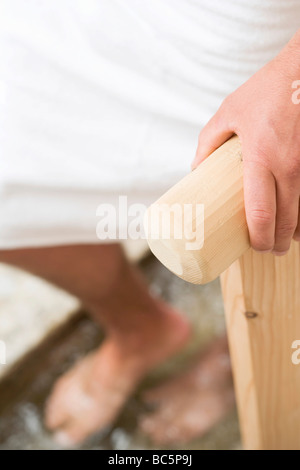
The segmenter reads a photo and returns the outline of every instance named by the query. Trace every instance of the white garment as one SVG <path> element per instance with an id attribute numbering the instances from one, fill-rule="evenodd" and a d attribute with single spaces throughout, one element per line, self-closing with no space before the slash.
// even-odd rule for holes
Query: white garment
<path id="1" fill-rule="evenodd" d="M 195 152 L 199 130 L 215 112 L 224 98 L 279 52 L 299 27 L 300 0 L 27 0 L 0 0 L 1 43 L 0 70 L 0 248 L 50 245 L 68 243 L 96 242 L 96 209 L 99 204 L 114 201 L 118 195 L 128 195 L 130 201 L 150 203 L 188 172 Z"/>

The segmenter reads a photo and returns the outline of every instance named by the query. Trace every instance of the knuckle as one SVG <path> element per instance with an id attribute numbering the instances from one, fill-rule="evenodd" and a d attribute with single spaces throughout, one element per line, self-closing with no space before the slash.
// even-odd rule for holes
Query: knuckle
<path id="1" fill-rule="evenodd" d="M 254 207 L 254 208 L 249 209 L 248 216 L 252 223 L 253 223 L 258 226 L 267 226 L 273 223 L 274 222 L 275 214 L 272 210 L 270 210 L 263 208 Z"/>
<path id="2" fill-rule="evenodd" d="M 251 162 L 256 165 L 258 165 L 265 168 L 270 170 L 270 166 L 271 158 L 273 154 L 272 149 L 264 144 L 260 144 L 260 143 L 259 139 L 253 146 L 250 153 L 249 163 Z"/>
<path id="3" fill-rule="evenodd" d="M 289 179 L 290 180 L 298 180 L 300 177 L 300 161 L 296 160 L 298 161 L 289 162 L 289 164 L 285 166 L 283 171 L 285 178 Z"/>
<path id="4" fill-rule="evenodd" d="M 284 222 L 279 223 L 276 229 L 276 236 L 282 238 L 289 236 L 295 232 L 297 225 L 296 223 L 288 221 Z"/>

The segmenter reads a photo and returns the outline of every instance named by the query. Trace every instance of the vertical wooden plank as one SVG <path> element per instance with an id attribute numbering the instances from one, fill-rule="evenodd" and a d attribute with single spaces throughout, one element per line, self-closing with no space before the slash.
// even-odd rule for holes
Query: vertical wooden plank
<path id="1" fill-rule="evenodd" d="M 292 364 L 292 345 L 295 340 L 300 340 L 300 252 L 298 243 L 293 242 L 290 252 L 282 258 L 276 258 L 271 255 L 261 255 L 250 250 L 227 270 L 222 277 L 222 284 L 232 362 L 233 366 L 241 429 L 245 449 L 285 450 L 300 449 L 300 365 Z"/>

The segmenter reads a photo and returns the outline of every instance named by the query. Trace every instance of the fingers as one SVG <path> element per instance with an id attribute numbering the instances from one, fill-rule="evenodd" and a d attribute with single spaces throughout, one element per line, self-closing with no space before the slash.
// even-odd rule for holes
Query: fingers
<path id="1" fill-rule="evenodd" d="M 194 169 L 215 150 L 228 140 L 234 133 L 233 129 L 231 129 L 226 118 L 226 111 L 224 106 L 221 106 L 218 111 L 207 124 L 202 130 L 199 135 L 198 144 L 196 155 L 192 164 L 192 169 Z"/>
<path id="2" fill-rule="evenodd" d="M 251 245 L 256 251 L 265 252 L 270 252 L 273 250 L 275 243 L 276 205 L 276 186 L 275 179 L 271 171 L 256 162 L 247 162 L 247 159 L 244 164 L 244 182 L 245 204 L 246 215 L 250 236 L 250 241 Z"/>
<path id="3" fill-rule="evenodd" d="M 243 122 L 247 131 L 241 133 L 249 138 L 242 139 L 244 162 L 244 181 L 245 207 L 251 246 L 259 252 L 272 252 L 276 255 L 283 255 L 289 250 L 292 239 L 300 241 L 300 218 L 299 214 L 300 182 L 300 161 L 295 156 L 295 149 L 289 154 L 289 158 L 283 163 L 282 152 L 278 157 L 278 144 L 275 152 L 271 141 L 266 146 L 266 139 L 262 140 L 262 145 L 257 144 L 258 138 L 256 133 L 251 141 L 248 136 L 253 133 L 247 127 L 247 123 Z M 231 100 L 227 98 L 217 112 L 200 133 L 196 155 L 192 165 L 193 170 L 215 150 L 235 134 L 241 134 L 230 117 L 237 114 Z M 251 154 L 252 141 L 256 142 L 256 150 Z M 259 148 L 260 155 L 256 155 Z"/>
<path id="4" fill-rule="evenodd" d="M 300 185 L 294 180 L 287 178 L 282 175 L 276 179 L 271 170 L 267 166 L 263 166 L 257 161 L 247 161 L 246 157 L 244 165 L 244 177 L 245 205 L 248 228 L 249 228 L 251 246 L 257 251 L 262 252 L 271 252 L 276 255 L 281 256 L 286 254 L 290 247 L 293 237 L 300 241 L 299 196 L 299 189 Z"/>
<path id="5" fill-rule="evenodd" d="M 297 228 L 299 211 L 299 193 L 295 191 L 295 187 L 291 186 L 290 182 L 283 179 L 277 180 L 277 210 L 276 219 L 275 242 L 273 253 L 276 255 L 282 255 L 286 254 L 290 247 L 292 239 Z"/>

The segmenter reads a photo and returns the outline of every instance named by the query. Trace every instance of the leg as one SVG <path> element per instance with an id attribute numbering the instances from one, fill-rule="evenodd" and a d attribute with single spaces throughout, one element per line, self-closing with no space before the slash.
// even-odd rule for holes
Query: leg
<path id="1" fill-rule="evenodd" d="M 286 256 L 279 258 L 269 255 L 261 255 L 250 250 L 223 275 L 223 288 L 232 361 L 233 365 L 241 427 L 244 443 L 247 449 L 279 450 L 300 449 L 300 367 L 292 363 L 292 345 L 295 340 L 300 340 L 300 281 L 299 244 L 293 242 L 291 250 Z"/>
<path id="2" fill-rule="evenodd" d="M 45 279 L 79 297 L 97 321 L 103 325 L 107 333 L 107 338 L 102 347 L 79 364 L 57 383 L 47 408 L 46 421 L 48 427 L 57 433 L 57 438 L 64 444 L 78 443 L 94 432 L 112 423 L 127 399 L 143 376 L 153 367 L 183 347 L 189 336 L 189 327 L 185 320 L 164 303 L 151 297 L 138 271 L 127 263 L 120 246 L 116 245 L 88 245 L 4 251 L 0 251 L 0 261 L 22 268 Z"/>

